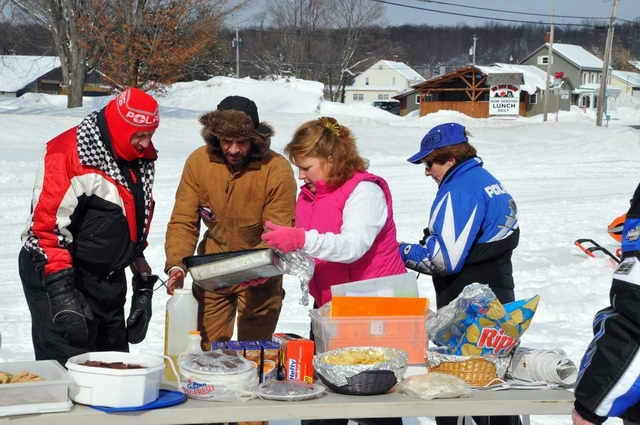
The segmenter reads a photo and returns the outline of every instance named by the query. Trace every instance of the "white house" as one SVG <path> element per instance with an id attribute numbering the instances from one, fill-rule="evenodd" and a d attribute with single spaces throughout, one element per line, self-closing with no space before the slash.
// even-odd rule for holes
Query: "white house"
<path id="1" fill-rule="evenodd" d="M 640 72 L 629 72 L 625 71 L 613 70 L 612 75 L 611 82 L 611 86 L 618 87 L 621 91 L 621 95 L 628 96 L 640 96 Z"/>
<path id="2" fill-rule="evenodd" d="M 363 102 L 367 103 L 371 103 L 378 100 L 385 101 L 393 100 L 392 98 L 398 94 L 423 81 L 423 77 L 405 63 L 385 60 L 380 60 L 357 76 L 355 79 L 354 84 L 345 88 L 345 103 Z"/>
<path id="3" fill-rule="evenodd" d="M 60 59 L 56 56 L 34 56 L 12 55 L 0 55 L 0 95 L 6 95 L 14 97 L 20 96 L 27 90 L 28 86 L 36 84 L 38 79 L 56 68 L 60 67 Z"/>

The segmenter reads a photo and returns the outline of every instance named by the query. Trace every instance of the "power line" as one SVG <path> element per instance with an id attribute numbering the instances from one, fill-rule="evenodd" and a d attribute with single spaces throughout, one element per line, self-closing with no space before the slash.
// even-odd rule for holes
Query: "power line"
<path id="1" fill-rule="evenodd" d="M 477 15 L 456 12 L 446 11 L 398 3 L 386 0 L 369 0 L 371 1 L 384 4 L 418 10 L 426 11 L 436 13 L 458 16 L 474 18 L 495 21 L 518 23 L 524 23 L 538 25 L 550 25 L 550 22 L 542 22 L 538 21 L 522 20 L 503 18 L 492 17 Z M 562 26 L 581 27 L 587 27 L 591 28 L 596 25 L 590 24 L 563 23 Z"/>
<path id="2" fill-rule="evenodd" d="M 418 0 L 425 3 L 432 3 L 445 5 L 457 7 L 470 8 L 489 11 L 513 14 L 535 16 L 550 17 L 550 14 L 530 12 L 499 9 L 480 7 L 474 5 L 470 5 L 454 3 L 444 1 L 434 0 Z M 586 19 L 597 20 L 608 20 L 608 17 L 585 16 L 565 15 L 554 15 L 554 18 Z"/>

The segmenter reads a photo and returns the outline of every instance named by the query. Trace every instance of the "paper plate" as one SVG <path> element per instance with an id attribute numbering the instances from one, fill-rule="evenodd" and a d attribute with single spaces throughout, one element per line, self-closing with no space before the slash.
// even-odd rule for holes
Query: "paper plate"
<path id="1" fill-rule="evenodd" d="M 279 401 L 298 401 L 310 399 L 318 397 L 323 394 L 326 390 L 324 386 L 317 384 L 311 384 L 298 381 L 277 381 L 273 380 L 262 384 L 258 387 L 257 394 L 260 398 Z"/>
<path id="2" fill-rule="evenodd" d="M 108 413 L 149 410 L 167 407 L 183 403 L 187 398 L 183 392 L 165 390 L 161 389 L 159 392 L 159 397 L 155 400 L 142 406 L 124 407 L 91 406 L 90 407 Z"/>

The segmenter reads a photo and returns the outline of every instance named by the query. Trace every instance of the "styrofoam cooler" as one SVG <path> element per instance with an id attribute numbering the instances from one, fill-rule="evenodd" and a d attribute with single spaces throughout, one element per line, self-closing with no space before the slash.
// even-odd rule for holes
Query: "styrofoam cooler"
<path id="1" fill-rule="evenodd" d="M 66 364 L 72 383 L 70 389 L 70 396 L 74 402 L 88 405 L 114 407 L 132 407 L 141 406 L 157 399 L 159 395 L 160 382 L 164 365 L 164 357 L 137 353 L 115 352 L 90 352 L 70 358 Z M 115 369 L 80 365 L 85 361 L 120 362 L 141 365 L 145 368 L 135 369 Z"/>

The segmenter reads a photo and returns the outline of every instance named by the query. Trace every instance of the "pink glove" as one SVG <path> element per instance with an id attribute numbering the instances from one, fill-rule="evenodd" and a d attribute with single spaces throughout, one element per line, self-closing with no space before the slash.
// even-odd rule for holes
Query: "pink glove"
<path id="1" fill-rule="evenodd" d="M 256 278 L 258 279 L 254 279 L 241 283 L 240 285 L 244 287 L 249 287 L 262 285 L 268 281 L 268 278 Z"/>
<path id="2" fill-rule="evenodd" d="M 268 246 L 284 253 L 286 253 L 303 248 L 305 241 L 305 234 L 304 229 L 287 226 L 283 226 L 267 221 L 265 224 L 266 232 L 262 235 L 262 239 Z"/>

